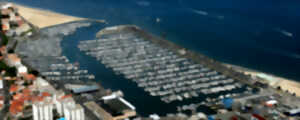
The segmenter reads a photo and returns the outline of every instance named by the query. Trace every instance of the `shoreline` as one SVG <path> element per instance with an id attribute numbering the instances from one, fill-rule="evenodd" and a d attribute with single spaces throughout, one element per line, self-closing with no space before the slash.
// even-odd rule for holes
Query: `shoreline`
<path id="1" fill-rule="evenodd" d="M 66 23 L 71 22 L 85 20 L 89 20 L 86 18 L 76 17 L 54 12 L 53 11 L 45 10 L 39 8 L 35 8 L 23 5 L 16 3 L 12 3 L 18 10 L 18 11 L 22 17 L 23 16 L 26 20 L 39 28 L 43 28 L 52 26 Z"/>
<path id="2" fill-rule="evenodd" d="M 200 53 L 188 50 L 185 48 L 177 45 L 167 40 L 164 40 L 155 36 L 150 36 L 142 30 L 139 30 L 140 28 L 134 25 L 131 28 L 135 31 L 140 33 L 145 36 L 151 38 L 155 38 L 159 40 L 159 41 L 154 40 L 150 39 L 153 43 L 156 43 L 164 47 L 172 49 L 176 51 L 180 54 L 181 50 L 185 51 L 185 55 L 181 55 L 184 57 L 189 58 L 201 64 L 205 64 L 206 65 L 210 68 L 217 70 L 225 75 L 229 76 L 235 79 L 238 79 L 240 82 L 245 83 L 253 87 L 257 87 L 254 84 L 255 81 L 249 81 L 249 79 L 253 78 L 258 81 L 263 83 L 267 83 L 270 86 L 276 89 L 279 85 L 280 87 L 282 92 L 286 92 L 286 91 L 291 94 L 294 94 L 299 97 L 300 95 L 300 82 L 293 80 L 281 77 L 263 72 L 262 72 L 248 68 L 246 68 L 241 66 L 228 64 L 217 61 L 206 56 Z M 125 26 L 121 26 L 121 30 L 122 29 L 126 28 L 126 24 Z M 101 32 L 100 30 L 97 34 L 97 38 Z M 111 29 L 115 29 L 117 28 L 113 28 Z"/>
<path id="3" fill-rule="evenodd" d="M 274 88 L 280 87 L 283 92 L 287 91 L 292 94 L 295 93 L 298 98 L 300 95 L 300 82 L 282 77 L 281 77 L 271 74 L 259 71 L 247 68 L 241 66 L 224 63 L 223 63 L 224 65 L 237 71 L 241 72 L 246 75 L 249 75 L 254 78 L 259 79 L 258 81 L 266 83 L 270 86 Z"/>
<path id="4" fill-rule="evenodd" d="M 36 26 L 40 28 L 43 28 L 52 26 L 71 22 L 84 20 L 88 20 L 87 18 L 83 18 L 72 16 L 67 15 L 47 10 L 42 10 L 44 9 L 30 7 L 23 5 L 15 3 L 13 3 L 18 9 L 20 14 L 28 21 Z M 250 69 L 235 65 L 228 64 L 224 63 L 225 66 L 228 67 L 232 68 L 246 75 L 251 75 L 249 76 L 259 78 L 261 79 L 269 85 L 275 88 L 279 87 L 280 86 L 282 90 L 286 91 L 287 90 L 292 93 L 294 93 L 298 96 L 300 96 L 300 83 L 294 80 L 292 80 L 280 77 L 255 70 Z M 94 21 L 105 22 L 104 20 L 96 20 Z"/>

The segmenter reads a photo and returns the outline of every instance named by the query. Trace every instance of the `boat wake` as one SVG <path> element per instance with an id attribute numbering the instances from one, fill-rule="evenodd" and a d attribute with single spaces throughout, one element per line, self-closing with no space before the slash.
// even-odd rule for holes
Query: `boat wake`
<path id="1" fill-rule="evenodd" d="M 208 12 L 202 10 L 191 9 L 194 13 L 205 16 L 209 15 L 208 14 Z"/>
<path id="2" fill-rule="evenodd" d="M 207 11 L 194 9 L 192 8 L 187 8 L 190 10 L 194 13 L 199 15 L 206 16 L 220 20 L 223 20 L 224 18 L 224 16 L 222 15 L 217 15 L 209 14 Z"/>
<path id="3" fill-rule="evenodd" d="M 274 30 L 276 30 L 276 31 L 288 37 L 293 37 L 293 33 L 289 32 L 288 31 L 283 29 L 278 28 Z"/>

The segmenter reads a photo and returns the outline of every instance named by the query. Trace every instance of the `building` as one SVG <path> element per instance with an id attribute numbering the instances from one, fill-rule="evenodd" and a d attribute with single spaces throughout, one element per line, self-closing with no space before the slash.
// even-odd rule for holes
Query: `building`
<path id="1" fill-rule="evenodd" d="M 4 106 L 4 101 L 5 97 L 4 96 L 0 96 L 0 110 L 2 110 Z"/>
<path id="2" fill-rule="evenodd" d="M 3 5 L 2 4 L 1 9 L 7 9 L 11 7 L 13 7 L 13 5 L 11 3 L 7 3 Z"/>
<path id="3" fill-rule="evenodd" d="M 66 94 L 62 91 L 57 91 L 54 95 L 54 101 L 56 108 L 57 111 L 62 118 L 63 115 L 65 119 L 68 120 L 83 120 L 85 119 L 84 110 L 79 104 L 75 104 L 75 102 L 71 95 L 64 95 Z"/>
<path id="4" fill-rule="evenodd" d="M 93 101 L 90 101 L 83 104 L 90 110 L 91 111 L 92 111 L 95 116 L 97 116 L 98 119 L 105 120 L 113 120 L 113 116 L 104 110 L 103 108 Z"/>
<path id="5" fill-rule="evenodd" d="M 27 24 L 19 24 L 23 22 L 18 22 L 19 27 L 17 28 L 16 28 L 15 32 L 17 36 L 21 35 L 21 34 L 30 30 L 32 28 Z"/>
<path id="6" fill-rule="evenodd" d="M 115 94 L 113 94 L 109 96 L 105 96 L 101 99 L 103 100 L 98 101 L 97 103 L 99 107 L 97 108 L 100 113 L 96 113 L 104 116 L 106 116 L 106 119 L 111 120 L 120 120 L 127 119 L 133 117 L 137 116 L 136 115 L 135 107 L 127 101 L 121 97 Z"/>
<path id="7" fill-rule="evenodd" d="M 44 79 L 40 77 L 37 77 L 35 81 L 33 81 L 33 83 L 34 87 L 40 91 L 41 92 L 49 92 L 51 94 L 55 94 L 56 91 L 55 88 Z"/>
<path id="8" fill-rule="evenodd" d="M 101 88 L 100 87 L 96 85 L 91 85 L 93 86 L 86 86 L 75 88 L 72 89 L 72 92 L 76 94 L 85 93 L 97 91 Z"/>
<path id="9" fill-rule="evenodd" d="M 54 102 L 56 109 L 60 116 L 63 116 L 63 111 L 62 104 L 60 100 L 64 95 L 65 97 L 65 93 L 62 91 L 57 91 L 54 95 Z"/>
<path id="10" fill-rule="evenodd" d="M 18 54 L 7 54 L 7 57 L 6 62 L 9 66 L 13 67 L 17 67 L 17 66 L 21 65 L 21 59 L 16 55 Z"/>
<path id="11" fill-rule="evenodd" d="M 3 80 L 4 79 L 0 78 L 0 89 L 3 89 Z"/>
<path id="12" fill-rule="evenodd" d="M 25 66 L 21 64 L 22 65 L 18 65 L 17 68 L 17 75 L 19 76 L 25 74 L 27 74 L 28 70 L 29 69 Z"/>
<path id="13" fill-rule="evenodd" d="M 9 108 L 10 115 L 11 115 L 17 118 L 22 116 L 23 115 L 24 103 L 22 100 L 12 100 Z"/>
<path id="14" fill-rule="evenodd" d="M 53 106 L 52 99 L 53 98 L 49 97 L 47 98 L 42 101 L 38 101 L 33 103 L 32 108 L 33 106 L 33 120 L 53 120 Z"/>
<path id="15" fill-rule="evenodd" d="M 71 104 L 67 106 L 66 106 L 65 110 L 64 108 L 65 118 L 67 120 L 84 120 L 85 118 L 84 114 L 84 110 L 82 106 L 78 104 L 74 105 L 76 104 Z"/>
<path id="16" fill-rule="evenodd" d="M 28 35 L 28 36 L 32 34 L 31 30 L 31 26 L 19 15 L 18 11 L 19 10 L 10 3 L 8 3 L 0 5 L 1 7 L 0 11 L 1 13 L 1 23 L 2 31 L 5 32 L 7 36 L 13 36 L 17 35 L 18 36 L 23 35 L 23 33 L 27 33 L 24 35 Z"/>
<path id="17" fill-rule="evenodd" d="M 10 94 L 16 93 L 16 92 L 20 91 L 20 87 L 17 85 L 13 85 L 15 84 L 11 85 L 9 90 Z"/>
<path id="18" fill-rule="evenodd" d="M 66 116 L 65 112 L 67 112 L 65 110 L 68 106 L 75 105 L 75 102 L 71 95 L 67 95 L 63 96 L 61 99 L 60 97 L 59 103 L 61 104 L 62 108 L 62 115 Z"/>
<path id="19" fill-rule="evenodd" d="M 5 18 L 3 19 L 1 19 L 2 26 L 1 26 L 3 31 L 7 31 L 11 29 L 10 28 L 9 19 Z"/>
<path id="20" fill-rule="evenodd" d="M 284 113 L 285 114 L 289 116 L 299 116 L 300 114 L 300 108 L 295 108 L 297 109 L 293 109 L 289 111 Z"/>
<path id="21" fill-rule="evenodd" d="M 66 120 L 84 120 L 84 117 L 83 108 L 82 108 L 82 112 L 78 111 L 80 110 L 77 110 L 81 108 L 81 106 L 76 105 L 76 104 L 71 94 L 67 95 L 65 95 L 62 91 L 58 91 L 54 96 L 54 101 L 57 111 L 61 117 L 64 116 L 65 116 Z M 80 117 L 79 117 L 74 114 L 72 113 L 78 113 L 79 114 L 80 112 Z M 78 119 L 75 119 L 75 116 L 76 118 L 78 117 Z"/>

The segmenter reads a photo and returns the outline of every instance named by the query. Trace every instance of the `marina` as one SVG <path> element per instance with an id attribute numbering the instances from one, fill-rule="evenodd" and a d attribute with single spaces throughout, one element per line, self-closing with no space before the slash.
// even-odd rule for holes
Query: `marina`
<path id="1" fill-rule="evenodd" d="M 61 82 L 63 81 L 65 83 L 80 83 L 83 81 L 94 81 L 95 77 L 94 75 L 88 73 L 88 70 L 80 69 L 79 69 L 78 65 L 70 63 L 68 59 L 64 56 L 44 56 L 46 57 L 32 58 L 27 58 L 24 60 L 28 63 L 27 64 L 33 65 L 31 67 L 39 71 L 41 75 L 47 78 L 47 80 L 54 82 Z M 32 62 L 38 63 L 40 64 L 35 64 Z"/>
<path id="2" fill-rule="evenodd" d="M 183 101 L 187 99 L 196 98 L 200 96 L 208 96 L 203 102 L 212 102 L 223 99 L 226 97 L 236 96 L 242 93 L 251 93 L 251 88 L 244 84 L 234 79 L 206 66 L 205 64 L 200 64 L 181 56 L 185 54 L 185 50 L 180 50 L 176 51 L 161 47 L 160 45 L 154 43 L 146 37 L 144 37 L 133 30 L 131 30 L 132 26 L 122 26 L 120 27 L 116 27 L 106 28 L 97 33 L 98 39 L 94 40 L 90 40 L 80 41 L 78 48 L 83 51 L 88 55 L 94 57 L 108 68 L 112 69 L 117 75 L 123 75 L 125 78 L 134 82 L 146 92 L 152 96 L 159 96 L 162 101 L 169 103 L 176 101 Z"/>

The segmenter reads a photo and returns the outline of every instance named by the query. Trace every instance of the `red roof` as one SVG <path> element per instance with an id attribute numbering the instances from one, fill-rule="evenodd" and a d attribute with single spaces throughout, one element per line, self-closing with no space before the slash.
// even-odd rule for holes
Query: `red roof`
<path id="1" fill-rule="evenodd" d="M 72 97 L 72 94 L 68 94 L 70 95 L 65 95 L 60 98 L 60 100 L 61 100 Z"/>
<path id="2" fill-rule="evenodd" d="M 17 100 L 13 100 L 11 103 L 9 110 L 12 115 L 16 115 L 18 113 L 23 111 L 23 106 L 24 102 Z"/>
<path id="3" fill-rule="evenodd" d="M 9 19 L 8 18 L 5 18 L 1 19 L 1 22 L 4 23 L 8 23 L 9 21 Z"/>
<path id="4" fill-rule="evenodd" d="M 32 74 L 25 74 L 24 77 L 26 80 L 36 80 L 36 76 Z"/>
<path id="5" fill-rule="evenodd" d="M 0 51 L 3 53 L 5 53 L 6 49 L 6 46 L 2 46 L 1 48 L 0 46 Z"/>
<path id="6" fill-rule="evenodd" d="M 35 97 L 31 97 L 32 102 L 38 102 L 43 101 L 44 98 L 41 96 L 33 96 Z"/>
<path id="7" fill-rule="evenodd" d="M 7 15 L 12 12 L 10 9 L 2 9 L 1 12 L 2 13 L 0 14 Z"/>
<path id="8" fill-rule="evenodd" d="M 8 91 L 12 92 L 16 92 L 18 90 L 18 86 L 16 85 L 11 85 L 10 88 L 10 90 Z"/>
<path id="9" fill-rule="evenodd" d="M 23 94 L 30 94 L 31 92 L 32 91 L 28 88 L 24 88 L 26 89 L 23 89 L 22 93 L 23 91 Z"/>
<path id="10" fill-rule="evenodd" d="M 17 93 L 17 94 L 13 96 L 14 101 L 15 100 L 18 100 L 22 98 L 23 96 L 23 94 L 21 93 Z"/>
<path id="11" fill-rule="evenodd" d="M 9 26 L 5 24 L 3 24 L 2 27 L 2 29 L 7 31 L 8 29 L 9 31 Z"/>
<path id="12" fill-rule="evenodd" d="M 8 54 L 7 57 L 10 61 L 15 62 L 20 62 L 22 60 L 17 56 L 19 55 L 15 54 L 11 53 L 12 54 Z"/>
<path id="13" fill-rule="evenodd" d="M 232 115 L 231 120 L 238 120 L 237 116 L 233 116 Z"/>
<path id="14" fill-rule="evenodd" d="M 43 97 L 47 97 L 51 96 L 51 94 L 47 92 L 43 92 L 42 95 Z"/>
<path id="15" fill-rule="evenodd" d="M 22 21 L 22 18 L 19 16 L 15 16 L 15 19 L 18 21 Z"/>
<path id="16" fill-rule="evenodd" d="M 3 100 L 4 100 L 4 96 L 0 96 L 0 101 Z"/>
<path id="17" fill-rule="evenodd" d="M 31 90 L 29 88 L 25 88 L 23 91 L 23 94 L 24 100 L 28 100 L 26 101 L 31 100 Z"/>

